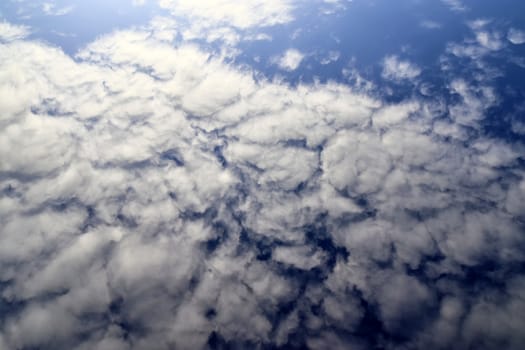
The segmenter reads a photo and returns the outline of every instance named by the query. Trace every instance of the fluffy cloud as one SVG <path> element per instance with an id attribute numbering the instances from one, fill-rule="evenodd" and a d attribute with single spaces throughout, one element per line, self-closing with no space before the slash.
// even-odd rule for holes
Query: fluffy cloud
<path id="1" fill-rule="evenodd" d="M 206 1 L 178 0 L 159 0 L 160 6 L 169 9 L 175 16 L 183 16 L 190 18 L 202 19 L 215 24 L 228 24 L 238 28 L 245 29 L 256 26 L 267 26 L 282 23 L 286 23 L 292 19 L 291 11 L 293 2 L 289 0 L 282 1 L 278 0 L 250 0 L 241 2 L 237 2 L 232 0 Z"/>
<path id="2" fill-rule="evenodd" d="M 281 56 L 274 59 L 274 61 L 281 69 L 291 71 L 296 70 L 300 65 L 304 58 L 304 54 L 298 50 L 294 49 L 289 49 Z"/>
<path id="3" fill-rule="evenodd" d="M 241 39 L 250 40 L 266 39 L 268 36 L 260 32 L 259 29 L 286 23 L 292 21 L 293 1 L 289 0 L 284 1 L 278 0 L 253 0 L 238 2 L 230 0 L 210 1 L 175 0 L 159 0 L 159 6 L 167 10 L 184 25 L 181 34 L 185 41 L 205 39 L 208 43 L 218 41 L 230 47 L 234 47 Z M 230 54 L 235 55 L 235 50 L 230 50 Z"/>
<path id="4" fill-rule="evenodd" d="M 319 62 L 323 65 L 331 64 L 330 63 L 338 61 L 341 55 L 341 53 L 337 51 L 329 51 L 326 57 L 321 58 Z"/>
<path id="5" fill-rule="evenodd" d="M 8 22 L 2 21 L 4 22 L 0 22 L 0 41 L 7 42 L 15 40 L 22 39 L 26 37 L 30 34 L 30 28 L 26 26 L 20 25 L 15 25 Z"/>
<path id="6" fill-rule="evenodd" d="M 409 79 L 413 79 L 417 77 L 421 74 L 421 69 L 416 65 L 408 61 L 399 59 L 397 56 L 386 56 L 383 61 L 383 69 L 382 76 L 386 79 L 398 80 Z"/>
<path id="7" fill-rule="evenodd" d="M 449 43 L 447 51 L 458 57 L 465 57 L 477 60 L 492 53 L 496 53 L 505 47 L 505 43 L 500 32 L 490 28 L 490 21 L 485 19 L 478 19 L 467 23 L 473 33 L 473 37 L 465 39 L 462 43 Z"/>
<path id="8" fill-rule="evenodd" d="M 436 107 L 436 99 L 416 98 L 392 104 L 336 82 L 289 85 L 281 81 L 255 80 L 253 70 L 227 63 L 225 57 L 192 44 L 170 45 L 170 24 L 159 18 L 148 28 L 119 31 L 96 39 L 73 59 L 58 49 L 11 34 L 0 45 L 0 219 L 2 223 L 0 255 L 0 347 L 70 349 L 147 349 L 285 346 L 319 348 L 424 348 L 518 348 L 522 344 L 523 304 L 523 200 L 525 196 L 522 163 L 523 146 L 487 138 L 479 126 L 497 99 L 490 86 L 457 78 L 449 80 L 447 93 L 455 97 Z M 237 8 L 223 0 L 221 12 L 206 12 L 205 3 L 164 1 L 170 9 L 243 28 L 287 21 L 286 2 L 247 2 Z M 385 60 L 385 77 L 392 79 L 415 79 L 421 70 L 393 55 Z M 261 9 L 248 17 L 250 5 Z M 5 24 L 3 33 L 13 32 L 11 24 Z"/>

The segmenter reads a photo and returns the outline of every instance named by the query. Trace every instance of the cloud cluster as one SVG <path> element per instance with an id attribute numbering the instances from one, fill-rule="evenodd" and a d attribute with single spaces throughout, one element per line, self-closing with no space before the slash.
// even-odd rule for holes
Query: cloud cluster
<path id="1" fill-rule="evenodd" d="M 169 11 L 172 16 L 176 18 L 183 24 L 181 34 L 184 40 L 204 40 L 208 42 L 214 42 L 218 41 L 231 47 L 236 45 L 241 39 L 254 40 L 266 39 L 268 36 L 260 32 L 260 29 L 281 24 L 287 23 L 293 20 L 292 12 L 294 5 L 294 0 L 250 0 L 241 2 L 230 0 L 210 1 L 174 0 L 159 0 L 159 6 Z"/>
<path id="2" fill-rule="evenodd" d="M 501 32 L 495 29 L 491 28 L 491 21 L 484 19 L 478 19 L 467 23 L 472 31 L 472 36 L 460 43 L 454 42 L 448 44 L 447 51 L 458 57 L 465 57 L 473 59 L 480 59 L 492 53 L 498 52 L 506 46 Z M 509 31 L 509 36 L 511 32 Z"/>
<path id="3" fill-rule="evenodd" d="M 497 100 L 490 86 L 455 78 L 449 82 L 448 92 L 454 99 L 415 97 L 393 104 L 338 83 L 291 85 L 258 77 L 256 72 L 226 63 L 224 59 L 192 44 L 169 45 L 159 22 L 151 28 L 119 31 L 97 39 L 72 59 L 56 48 L 37 42 L 16 39 L 0 44 L 0 218 L 2 222 L 0 256 L 0 348 L 88 349 L 257 348 L 268 347 L 345 349 L 349 348 L 518 349 L 524 341 L 525 305 L 523 268 L 525 263 L 523 145 L 487 138 L 478 127 Z M 286 2 L 246 2 L 236 15 L 230 12 L 230 1 L 222 1 L 224 12 L 209 14 L 217 22 L 229 21 L 240 27 L 284 21 Z M 393 56 L 386 63 L 387 77 L 409 79 L 420 75 L 417 69 Z M 165 5 L 189 14 L 206 12 L 205 2 L 165 1 Z M 244 5 L 258 8 L 253 18 L 243 13 Z"/>

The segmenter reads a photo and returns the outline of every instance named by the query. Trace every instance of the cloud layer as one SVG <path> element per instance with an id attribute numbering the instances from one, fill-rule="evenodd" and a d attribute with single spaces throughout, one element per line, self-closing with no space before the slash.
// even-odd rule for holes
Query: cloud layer
<path id="1" fill-rule="evenodd" d="M 187 43 L 174 47 L 165 41 L 160 21 L 148 28 L 119 31 L 100 38 L 88 45 L 73 59 L 60 50 L 38 42 L 23 40 L 5 23 L 0 46 L 0 217 L 2 224 L 0 254 L 0 349 L 164 349 L 297 347 L 344 349 L 352 348 L 519 349 L 524 340 L 525 313 L 524 242 L 525 183 L 523 169 L 523 145 L 487 138 L 479 127 L 497 98 L 485 80 L 471 83 L 457 77 L 448 81 L 447 96 L 415 96 L 398 103 L 387 103 L 377 96 L 335 82 L 291 85 L 258 77 L 256 71 L 226 63 L 223 57 Z M 242 6 L 264 7 L 252 17 L 222 12 L 209 14 L 217 22 L 229 22 L 240 28 L 283 21 L 285 2 L 254 2 Z M 384 60 L 386 78 L 413 79 L 420 70 L 394 56 Z M 178 11 L 203 13 L 197 2 L 166 1 L 164 5 Z M 478 35 L 475 48 L 498 50 Z"/>

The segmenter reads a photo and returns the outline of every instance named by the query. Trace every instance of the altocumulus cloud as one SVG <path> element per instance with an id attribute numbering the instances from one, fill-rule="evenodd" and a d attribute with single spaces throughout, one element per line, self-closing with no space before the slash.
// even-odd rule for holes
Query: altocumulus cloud
<path id="1" fill-rule="evenodd" d="M 191 44 L 170 45 L 170 24 L 157 18 L 150 27 L 114 32 L 87 45 L 74 59 L 52 46 L 23 39 L 26 30 L 2 23 L 0 52 L 0 217 L 2 221 L 0 255 L 0 349 L 107 349 L 290 348 L 487 349 L 500 348 L 519 349 L 524 342 L 525 313 L 524 242 L 525 183 L 522 165 L 524 146 L 487 138 L 480 130 L 480 123 L 498 99 L 486 81 L 449 80 L 448 91 L 454 98 L 417 96 L 392 105 L 375 96 L 339 83 L 289 85 L 260 78 L 256 72 L 229 63 L 220 55 Z M 285 21 L 282 1 L 250 18 L 247 2 L 235 12 L 213 12 L 209 18 L 241 27 Z M 385 71 L 394 78 L 416 78 L 417 69 L 393 56 L 385 61 Z M 163 5 L 193 14 L 198 2 L 164 1 Z M 482 33 L 468 49 L 497 50 Z M 448 48 L 452 54 L 464 54 L 459 45 Z"/>
<path id="2" fill-rule="evenodd" d="M 209 42 L 219 41 L 229 46 L 234 46 L 240 41 L 242 36 L 256 40 L 267 40 L 269 36 L 259 33 L 253 33 L 254 27 L 259 29 L 289 22 L 293 20 L 292 14 L 296 0 L 247 0 L 242 2 L 231 0 L 204 0 L 200 1 L 186 0 L 159 0 L 159 5 L 170 12 L 173 16 L 185 24 L 181 34 L 185 40 L 204 39 Z"/>

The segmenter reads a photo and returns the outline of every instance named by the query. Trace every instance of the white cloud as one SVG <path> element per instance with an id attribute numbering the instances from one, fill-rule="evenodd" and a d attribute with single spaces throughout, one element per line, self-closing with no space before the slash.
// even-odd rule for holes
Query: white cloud
<path id="1" fill-rule="evenodd" d="M 14 25 L 8 22 L 2 21 L 4 22 L 0 22 L 0 42 L 2 41 L 6 42 L 23 39 L 28 36 L 31 32 L 29 27 L 21 25 Z"/>
<path id="2" fill-rule="evenodd" d="M 42 10 L 46 15 L 53 16 L 62 16 L 67 14 L 74 10 L 74 6 L 72 5 L 64 7 L 59 7 L 54 3 L 50 2 L 46 2 L 42 4 Z"/>
<path id="3" fill-rule="evenodd" d="M 161 7 L 169 9 L 176 16 L 184 16 L 195 19 L 202 20 L 215 25 L 230 25 L 237 28 L 244 29 L 254 27 L 269 26 L 288 22 L 293 18 L 291 12 L 293 8 L 292 1 L 288 0 L 249 0 L 241 2 L 230 0 L 222 0 L 216 1 L 207 0 L 203 1 L 181 0 L 160 0 L 159 3 Z"/>
<path id="4" fill-rule="evenodd" d="M 525 32 L 517 29 L 511 28 L 508 33 L 507 35 L 507 39 L 513 44 L 517 45 L 524 44 L 525 42 Z"/>
<path id="5" fill-rule="evenodd" d="M 461 1 L 463 0 L 442 0 L 442 2 L 448 6 L 452 11 L 461 12 L 466 11 L 467 9 L 466 5 Z"/>
<path id="6" fill-rule="evenodd" d="M 296 70 L 300 65 L 304 58 L 304 54 L 296 49 L 288 49 L 282 56 L 274 58 L 273 60 L 281 69 L 291 71 Z"/>
<path id="7" fill-rule="evenodd" d="M 312 249 L 308 247 L 286 247 L 277 247 L 273 253 L 273 257 L 275 261 L 291 265 L 298 268 L 308 270 L 320 265 L 323 261 L 324 257 L 322 253 L 318 251 L 312 251 Z"/>
<path id="8" fill-rule="evenodd" d="M 477 88 L 470 85 L 467 81 L 460 79 L 456 79 L 451 82 L 450 87 L 451 92 L 457 94 L 461 99 L 460 103 L 450 106 L 449 109 L 451 118 L 461 125 L 476 125 L 483 116 L 482 111 L 496 104 L 497 100 L 495 93 L 491 88 L 484 86 Z"/>
<path id="9" fill-rule="evenodd" d="M 484 31 L 480 31 L 476 33 L 476 39 L 480 45 L 490 50 L 498 50 L 502 48 L 503 46 L 501 39 L 498 33 L 492 33 Z"/>
<path id="10" fill-rule="evenodd" d="M 250 35 L 244 38 L 245 40 L 250 41 L 272 41 L 273 38 L 268 34 L 262 33 L 261 33 L 254 35 Z"/>
<path id="11" fill-rule="evenodd" d="M 491 20 L 489 19 L 483 18 L 479 18 L 471 21 L 468 21 L 467 24 L 473 31 L 477 31 L 482 29 L 486 27 L 487 25 L 491 23 Z"/>
<path id="12" fill-rule="evenodd" d="M 329 51 L 326 57 L 322 58 L 319 62 L 323 65 L 330 64 L 330 63 L 338 61 L 341 55 L 339 51 Z"/>
<path id="13" fill-rule="evenodd" d="M 160 7 L 169 11 L 171 18 L 175 20 L 172 29 L 180 31 L 181 38 L 187 42 L 195 40 L 204 40 L 210 43 L 216 42 L 221 43 L 221 49 L 224 54 L 231 57 L 239 54 L 239 50 L 235 49 L 236 45 L 243 40 L 249 41 L 258 40 L 271 40 L 270 36 L 259 31 L 262 28 L 287 23 L 293 20 L 294 1 L 288 0 L 283 1 L 279 0 L 264 1 L 260 0 L 253 0 L 238 2 L 231 0 L 210 1 L 170 0 L 158 0 Z"/>
<path id="14" fill-rule="evenodd" d="M 327 146 L 322 158 L 324 175 L 327 181 L 338 190 L 348 190 L 353 193 L 360 194 L 372 193 L 378 190 L 392 168 L 392 160 L 390 156 L 383 148 L 377 135 L 373 134 L 345 131 L 333 136 Z M 352 149 L 352 153 L 347 151 Z"/>
<path id="15" fill-rule="evenodd" d="M 387 79 L 398 80 L 409 79 L 413 79 L 417 77 L 421 74 L 421 69 L 416 65 L 408 61 L 399 59 L 399 57 L 392 55 L 384 58 L 383 63 L 383 70 L 382 74 L 383 78 Z"/>
<path id="16" fill-rule="evenodd" d="M 379 128 L 391 127 L 400 123 L 404 121 L 413 113 L 419 110 L 420 106 L 417 102 L 407 102 L 407 103 L 388 106 L 382 109 L 375 113 L 372 119 L 375 126 Z"/>
<path id="17" fill-rule="evenodd" d="M 472 29 L 473 37 L 465 39 L 462 43 L 452 42 L 447 45 L 447 51 L 452 54 L 458 57 L 467 57 L 476 60 L 492 53 L 496 53 L 505 47 L 505 43 L 500 32 L 490 29 L 489 25 L 492 21 L 484 19 L 478 19 L 473 21 L 468 22 L 468 26 Z"/>
<path id="18" fill-rule="evenodd" d="M 319 348 L 343 348 L 363 340 L 354 333 L 367 313 L 389 332 L 405 336 L 412 344 L 453 348 L 457 341 L 473 348 L 479 339 L 520 345 L 520 329 L 502 321 L 509 316 L 517 326 L 524 322 L 521 299 L 523 282 L 511 270 L 523 262 L 523 203 L 525 188 L 520 160 L 524 146 L 486 138 L 479 130 L 487 112 L 498 100 L 492 88 L 481 80 L 475 85 L 456 77 L 447 84 L 454 102 L 436 96 L 431 100 L 414 98 L 397 103 L 386 103 L 369 92 L 334 82 L 290 85 L 281 81 L 255 80 L 253 71 L 227 62 L 224 57 L 187 43 L 172 46 L 176 24 L 159 18 L 145 28 L 120 31 L 101 37 L 85 47 L 75 59 L 46 44 L 22 40 L 5 40 L 0 49 L 0 218 L 3 224 L 0 251 L 1 302 L 18 306 L 0 315 L 0 345 L 7 348 L 50 347 L 59 349 L 126 348 L 204 348 L 212 336 L 241 348 L 257 344 L 285 344 L 292 338 Z M 416 79 L 421 69 L 392 55 L 385 59 L 385 76 L 392 79 Z M 489 313 L 498 316 L 498 333 L 491 334 L 483 322 Z M 481 274 L 488 283 L 471 286 L 470 273 Z M 223 21 L 238 15 L 209 13 Z M 268 21 L 251 19 L 238 26 Z M 182 3 L 188 11 L 201 6 Z M 488 261 L 494 269 L 489 273 L 483 267 Z M 396 346 L 385 336 L 385 346 Z M 475 45 L 482 46 L 484 38 L 477 38 Z"/>

